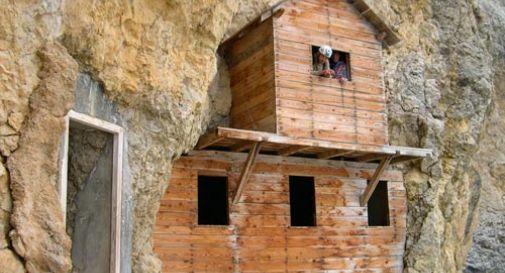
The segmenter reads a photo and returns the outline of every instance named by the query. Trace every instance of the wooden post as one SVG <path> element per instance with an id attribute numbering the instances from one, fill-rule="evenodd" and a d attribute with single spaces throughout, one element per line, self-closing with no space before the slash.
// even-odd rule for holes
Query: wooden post
<path id="1" fill-rule="evenodd" d="M 261 148 L 261 142 L 258 142 L 254 143 L 253 148 L 250 150 L 244 166 L 241 173 L 238 183 L 237 189 L 234 196 L 233 200 L 233 204 L 237 204 L 240 198 L 242 192 L 244 188 L 251 171 L 253 168 L 255 161 L 256 158 Z"/>
<path id="2" fill-rule="evenodd" d="M 380 177 L 385 169 L 386 169 L 394 156 L 393 155 L 389 155 L 389 156 L 383 158 L 374 173 L 363 194 L 360 198 L 360 206 L 366 206 L 377 185 L 379 181 Z"/>

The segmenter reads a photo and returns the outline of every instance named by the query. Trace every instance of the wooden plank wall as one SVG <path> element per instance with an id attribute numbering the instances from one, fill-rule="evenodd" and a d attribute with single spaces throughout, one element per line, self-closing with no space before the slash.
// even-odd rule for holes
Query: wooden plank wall
<path id="1" fill-rule="evenodd" d="M 381 53 L 382 47 L 375 37 L 375 30 L 359 13 L 352 4 L 345 0 L 300 0 L 289 2 L 283 6 L 285 11 L 281 18 L 274 18 L 274 37 L 276 76 L 276 96 L 278 133 L 286 135 L 364 144 L 388 144 L 386 108 L 382 79 Z M 309 75 L 312 68 L 311 45 L 329 45 L 334 49 L 350 53 L 351 73 L 352 81 L 342 85 L 335 80 Z"/>
<path id="2" fill-rule="evenodd" d="M 402 272 L 402 262 L 406 223 L 406 199 L 401 172 L 387 170 L 382 178 L 388 180 L 391 227 L 367 227 L 367 207 L 359 207 L 359 196 L 364 190 L 366 181 L 372 174 L 376 165 L 324 160 L 259 155 L 253 172 L 237 205 L 231 205 L 231 199 L 245 158 L 244 154 L 203 151 L 180 159 L 174 165 L 168 188 L 162 199 L 156 223 L 154 241 L 155 251 L 163 262 L 163 272 L 356 272 L 367 273 Z M 225 174 L 229 176 L 230 226 L 197 226 L 197 178 L 198 174 Z M 289 175 L 315 176 L 317 227 L 290 227 L 289 190 Z"/>
<path id="3" fill-rule="evenodd" d="M 249 129 L 270 132 L 275 132 L 276 127 L 275 116 L 274 62 L 272 18 L 262 23 L 244 36 L 233 43 L 227 51 L 226 58 L 229 66 L 230 78 L 230 83 L 232 91 L 232 104 L 230 116 L 232 128 Z"/>

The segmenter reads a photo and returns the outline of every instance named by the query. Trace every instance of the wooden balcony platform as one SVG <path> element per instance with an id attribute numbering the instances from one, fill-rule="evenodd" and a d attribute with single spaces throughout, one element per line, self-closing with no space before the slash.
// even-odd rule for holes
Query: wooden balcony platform
<path id="1" fill-rule="evenodd" d="M 392 156 L 391 164 L 427 157 L 432 153 L 432 149 L 415 148 L 409 147 L 382 145 L 366 145 L 305 138 L 299 138 L 279 135 L 272 133 L 230 128 L 218 127 L 215 131 L 201 137 L 195 149 L 198 150 L 215 150 L 239 152 L 247 152 L 251 150 L 255 143 L 261 143 L 261 147 L 260 154 L 265 154 L 287 156 L 294 156 L 333 160 L 342 160 L 364 162 L 380 162 L 384 157 Z"/>
<path id="2" fill-rule="evenodd" d="M 390 165 L 401 162 L 423 158 L 431 155 L 433 150 L 429 149 L 383 145 L 368 145 L 336 142 L 323 140 L 291 137 L 279 135 L 272 133 L 238 129 L 219 127 L 213 132 L 201 137 L 195 149 L 198 150 L 215 150 L 237 152 L 248 152 L 248 156 L 241 173 L 236 191 L 233 200 L 233 204 L 237 204 L 249 176 L 254 166 L 255 160 L 259 153 L 283 156 L 294 156 L 332 160 L 341 160 L 363 162 L 378 162 L 377 167 L 365 190 L 360 198 L 360 206 L 366 206 L 368 201 L 376 187 L 384 170 Z"/>

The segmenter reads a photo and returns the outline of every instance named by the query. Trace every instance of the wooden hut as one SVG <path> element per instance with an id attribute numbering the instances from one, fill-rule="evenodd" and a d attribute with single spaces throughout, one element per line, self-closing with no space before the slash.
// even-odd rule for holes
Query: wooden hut
<path id="1" fill-rule="evenodd" d="M 428 156 L 432 150 L 389 145 L 387 130 L 387 112 L 382 78 L 381 53 L 384 42 L 390 45 L 399 41 L 392 31 L 361 1 L 327 0 L 284 1 L 267 11 L 238 33 L 223 43 L 220 49 L 226 58 L 229 68 L 233 98 L 230 116 L 231 128 L 220 127 L 201 138 L 195 149 L 174 164 L 168 188 L 162 199 L 156 223 L 154 242 L 156 252 L 163 262 L 163 272 L 401 272 L 406 224 L 406 196 L 401 172 L 387 168 L 392 164 Z M 320 45 L 328 45 L 342 56 L 350 75 L 345 85 L 334 79 L 311 75 L 314 53 Z M 377 34 L 387 34 L 384 40 L 378 41 Z"/>

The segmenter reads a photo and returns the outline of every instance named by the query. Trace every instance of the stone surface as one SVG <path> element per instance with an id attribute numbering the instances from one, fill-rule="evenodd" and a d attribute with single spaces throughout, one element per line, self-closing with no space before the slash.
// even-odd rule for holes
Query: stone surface
<path id="1" fill-rule="evenodd" d="M 0 261 L 2 262 L 0 268 L 0 273 L 22 273 L 26 272 L 24 268 L 23 264 L 18 257 L 17 257 L 10 251 L 5 249 L 3 250 L 0 249 Z"/>
<path id="2" fill-rule="evenodd" d="M 488 30 L 474 1 L 453 1 L 431 0 L 408 4 L 404 1 L 389 1 L 390 9 L 400 17 L 395 27 L 403 38 L 402 44 L 386 51 L 386 83 L 388 95 L 391 143 L 434 148 L 434 157 L 406 169 L 406 183 L 409 207 L 405 264 L 405 272 L 461 272 L 464 266 L 467 252 L 470 246 L 480 192 L 481 175 L 471 166 L 471 160 L 477 151 L 493 92 L 492 79 L 493 74 L 490 50 L 484 39 Z"/>
<path id="3" fill-rule="evenodd" d="M 8 181 L 8 174 L 6 168 L 0 162 L 0 249 L 4 249 L 9 246 L 9 242 L 8 235 L 10 228 L 9 219 L 10 221 L 10 214 L 12 210 L 12 199 L 10 193 Z"/>
<path id="4" fill-rule="evenodd" d="M 483 19 L 489 28 L 489 38 L 487 42 L 493 56 L 494 77 L 493 81 L 494 91 L 490 113 L 485 125 L 482 139 L 479 145 L 479 151 L 476 155 L 472 165 L 478 170 L 481 177 L 482 190 L 479 208 L 478 224 L 473 239 L 473 244 L 468 256 L 465 273 L 495 273 L 502 272 L 505 268 L 505 222 L 505 146 L 503 138 L 505 134 L 505 122 L 503 118 L 505 114 L 505 34 L 505 2 L 484 0 L 478 2 L 480 8 L 483 12 Z"/>
<path id="5" fill-rule="evenodd" d="M 59 141 L 65 125 L 64 117 L 73 103 L 73 92 L 77 75 L 77 64 L 68 54 L 64 47 L 56 43 L 48 43 L 38 54 L 41 64 L 41 69 L 38 74 L 40 80 L 38 85 L 30 96 L 30 109 L 21 132 L 18 149 L 8 158 L 7 163 L 10 174 L 10 185 L 14 205 L 11 220 L 12 227 L 11 238 L 14 249 L 24 259 L 27 272 L 67 272 L 71 269 L 70 252 L 70 240 L 65 231 L 61 209 L 59 204 L 56 184 L 58 175 L 58 155 Z"/>

